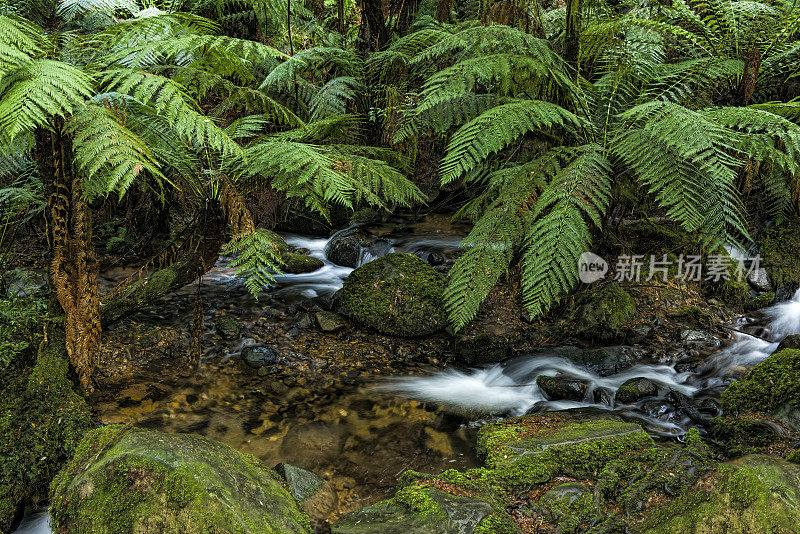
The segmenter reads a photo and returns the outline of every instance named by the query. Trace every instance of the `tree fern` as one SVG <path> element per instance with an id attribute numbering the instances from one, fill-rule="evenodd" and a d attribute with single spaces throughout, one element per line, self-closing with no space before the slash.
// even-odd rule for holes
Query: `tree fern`
<path id="1" fill-rule="evenodd" d="M 441 183 L 449 183 L 481 163 L 490 155 L 498 152 L 527 133 L 538 129 L 559 128 L 574 132 L 586 124 L 584 120 L 557 105 L 537 100 L 524 100 L 495 107 L 485 112 L 459 129 L 452 137 L 440 165 Z"/>
<path id="2" fill-rule="evenodd" d="M 589 222 L 598 229 L 602 223 L 602 217 L 610 202 L 611 184 L 611 165 L 603 148 L 597 145 L 586 145 L 563 153 L 564 157 L 569 158 L 543 191 L 532 210 L 529 225 L 525 235 L 523 273 L 523 299 L 528 310 L 534 315 L 541 315 L 564 294 L 572 289 L 578 280 L 578 260 L 581 254 L 588 250 L 591 242 L 591 233 Z"/>
<path id="3" fill-rule="evenodd" d="M 241 277 L 252 296 L 256 298 L 259 292 L 274 282 L 274 274 L 280 272 L 283 262 L 278 247 L 273 238 L 271 232 L 260 230 L 256 230 L 251 232 L 234 236 L 231 240 L 223 249 L 224 254 L 232 256 L 230 266 L 234 268 L 237 276 Z"/>

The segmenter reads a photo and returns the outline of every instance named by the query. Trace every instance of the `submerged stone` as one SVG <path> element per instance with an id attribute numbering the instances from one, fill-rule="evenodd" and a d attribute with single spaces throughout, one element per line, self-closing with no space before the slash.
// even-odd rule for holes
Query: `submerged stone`
<path id="1" fill-rule="evenodd" d="M 345 328 L 348 326 L 347 319 L 337 313 L 330 311 L 319 311 L 314 314 L 320 329 L 324 332 L 336 332 Z"/>
<path id="2" fill-rule="evenodd" d="M 336 507 L 338 500 L 336 493 L 328 482 L 317 474 L 287 463 L 280 463 L 275 466 L 275 470 L 285 482 L 291 493 L 301 504 L 308 515 L 313 519 L 323 519 Z"/>
<path id="3" fill-rule="evenodd" d="M 647 378 L 642 377 L 638 377 L 627 380 L 618 389 L 615 396 L 615 400 L 617 404 L 630 404 L 647 397 L 655 396 L 658 392 L 658 387 L 655 382 Z"/>
<path id="4" fill-rule="evenodd" d="M 480 499 L 469 497 L 451 495 L 431 487 L 410 486 L 400 490 L 393 499 L 380 502 L 344 516 L 333 524 L 331 530 L 333 534 L 472 534 L 484 518 L 491 515 L 494 510 L 490 504 Z"/>
<path id="5" fill-rule="evenodd" d="M 242 349 L 242 359 L 248 366 L 256 369 L 261 368 L 265 368 L 271 370 L 281 363 L 283 359 L 275 348 L 268 346 L 250 346 Z"/>
<path id="6" fill-rule="evenodd" d="M 59 474 L 53 482 L 52 522 L 55 532 L 81 534 L 128 532 L 171 534 L 202 534 L 213 532 L 264 534 L 306 534 L 311 532 L 309 520 L 274 472 L 261 464 L 258 460 L 211 439 L 189 434 L 168 434 L 115 425 L 92 431 L 82 442 L 74 458 Z"/>
<path id="7" fill-rule="evenodd" d="M 216 318 L 214 324 L 217 333 L 224 338 L 229 339 L 233 339 L 238 338 L 242 328 L 242 324 L 235 318 L 228 316 L 221 316 Z"/>

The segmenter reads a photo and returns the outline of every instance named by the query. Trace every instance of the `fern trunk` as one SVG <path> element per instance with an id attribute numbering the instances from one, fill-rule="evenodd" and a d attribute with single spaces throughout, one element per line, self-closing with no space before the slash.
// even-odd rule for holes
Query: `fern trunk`
<path id="1" fill-rule="evenodd" d="M 71 139 L 64 131 L 63 119 L 56 119 L 53 131 L 37 130 L 35 155 L 42 180 L 49 190 L 47 217 L 51 255 L 50 275 L 57 300 L 64 312 L 64 324 L 67 349 L 72 367 L 76 370 L 82 389 L 90 389 L 91 377 L 99 350 L 101 332 L 97 281 L 98 267 L 92 244 L 92 226 L 91 209 L 83 199 L 81 179 L 74 171 Z"/>
<path id="2" fill-rule="evenodd" d="M 362 0 L 362 16 L 361 31 L 366 47 L 366 52 L 374 52 L 383 49 L 389 38 L 388 32 L 385 21 L 381 0 Z"/>
<path id="3" fill-rule="evenodd" d="M 564 58 L 575 70 L 576 74 L 580 72 L 579 67 L 580 42 L 582 10 L 582 0 L 567 0 L 566 29 L 565 41 Z"/>
<path id="4" fill-rule="evenodd" d="M 452 0 L 438 0 L 436 4 L 436 18 L 438 22 L 444 23 L 449 22 L 451 12 L 453 3 Z"/>

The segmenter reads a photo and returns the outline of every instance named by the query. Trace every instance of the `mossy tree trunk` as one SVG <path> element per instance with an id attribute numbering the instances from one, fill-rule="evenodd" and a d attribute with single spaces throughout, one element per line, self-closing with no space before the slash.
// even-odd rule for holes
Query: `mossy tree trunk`
<path id="1" fill-rule="evenodd" d="M 99 349 L 101 332 L 97 280 L 98 266 L 92 245 L 92 221 L 90 208 L 83 197 L 82 182 L 73 165 L 71 140 L 65 131 L 63 119 L 55 119 L 52 132 L 40 128 L 36 133 L 35 155 L 43 182 L 49 190 L 46 214 L 51 257 L 50 275 L 56 298 L 64 313 L 65 342 L 71 363 L 79 377 L 80 384 L 83 389 L 89 389 L 92 372 Z"/>

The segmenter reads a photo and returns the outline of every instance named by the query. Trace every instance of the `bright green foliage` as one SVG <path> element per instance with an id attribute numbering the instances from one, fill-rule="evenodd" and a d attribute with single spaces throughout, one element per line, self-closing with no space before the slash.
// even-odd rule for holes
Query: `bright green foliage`
<path id="1" fill-rule="evenodd" d="M 245 278 L 245 285 L 253 296 L 257 297 L 259 291 L 274 282 L 274 273 L 279 272 L 283 262 L 280 250 L 272 232 L 261 230 L 257 230 L 248 234 L 234 237 L 226 246 L 223 253 L 234 256 L 230 263 L 231 267 L 236 268 L 236 274 Z"/>

